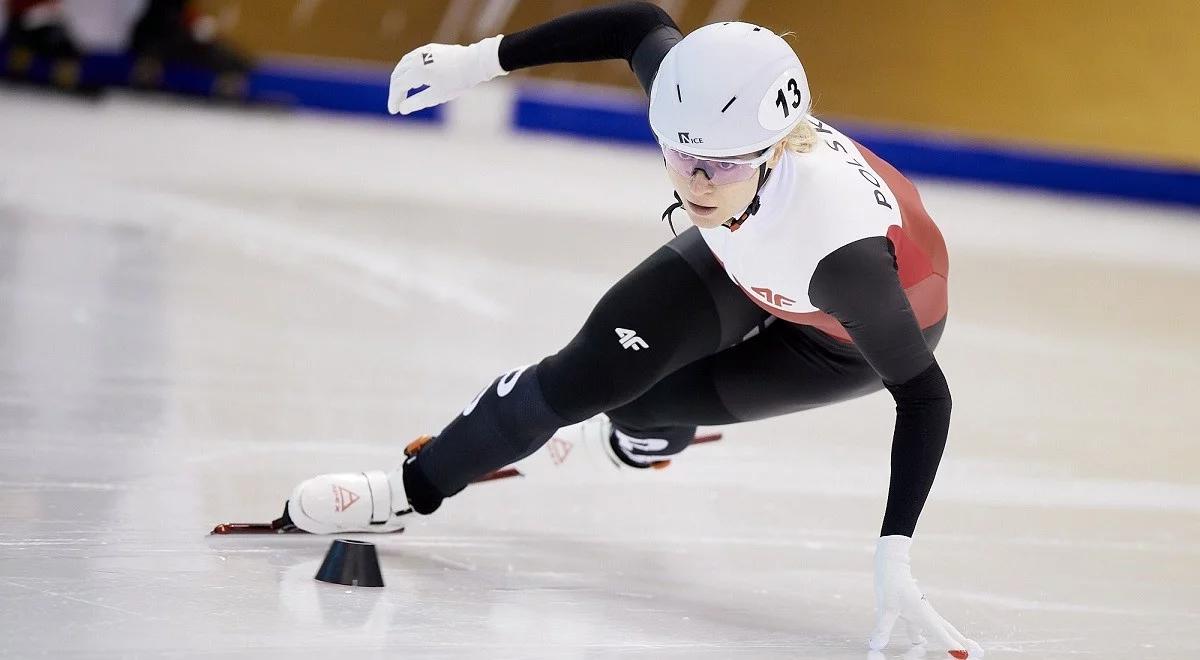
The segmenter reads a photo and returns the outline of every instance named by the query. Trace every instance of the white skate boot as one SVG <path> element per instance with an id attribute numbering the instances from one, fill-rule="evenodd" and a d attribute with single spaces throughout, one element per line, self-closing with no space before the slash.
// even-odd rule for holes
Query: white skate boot
<path id="1" fill-rule="evenodd" d="M 633 466 L 618 456 L 613 446 L 613 438 L 622 445 L 641 446 L 655 441 L 632 438 L 614 429 L 610 420 L 602 413 L 582 422 L 559 429 L 552 438 L 534 453 L 514 465 L 521 474 L 535 478 L 572 478 L 619 473 L 644 473 L 652 471 L 646 468 L 662 469 L 668 466 L 670 460 L 656 460 Z"/>
<path id="2" fill-rule="evenodd" d="M 293 491 L 286 508 L 287 516 L 296 527 L 311 534 L 358 533 L 389 533 L 403 530 L 405 516 L 413 511 L 407 500 L 404 489 L 402 467 L 388 472 L 380 470 L 352 473 L 336 473 L 319 475 L 300 483 Z M 405 450 L 406 456 L 413 456 L 429 439 L 426 435 L 409 445 Z"/>
<path id="3" fill-rule="evenodd" d="M 401 531 L 405 528 L 404 517 L 414 512 L 405 494 L 402 467 L 390 472 L 376 471 L 319 475 L 303 482 L 294 489 L 282 516 L 269 523 L 222 523 L 215 526 L 211 534 L 273 534 L 303 532 L 318 534 L 351 533 L 385 533 Z M 598 415 L 580 423 L 559 429 L 549 441 L 531 455 L 514 465 L 483 475 L 472 483 L 519 476 L 577 479 L 650 474 L 670 464 L 670 460 L 648 457 L 639 464 L 639 452 L 652 452 L 668 447 L 667 439 L 631 437 L 614 428 L 605 415 Z M 424 435 L 406 447 L 405 456 L 413 457 L 432 437 Z M 695 436 L 691 444 L 707 443 L 721 439 L 720 432 Z"/>

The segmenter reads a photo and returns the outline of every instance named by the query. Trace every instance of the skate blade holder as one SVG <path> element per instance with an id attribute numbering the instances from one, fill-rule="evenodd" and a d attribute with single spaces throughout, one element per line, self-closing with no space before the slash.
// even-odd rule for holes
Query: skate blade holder
<path id="1" fill-rule="evenodd" d="M 335 539 L 326 554 L 323 563 L 315 576 L 316 580 L 329 583 L 355 587 L 383 587 L 384 585 L 375 545 L 368 542 L 349 539 Z"/>

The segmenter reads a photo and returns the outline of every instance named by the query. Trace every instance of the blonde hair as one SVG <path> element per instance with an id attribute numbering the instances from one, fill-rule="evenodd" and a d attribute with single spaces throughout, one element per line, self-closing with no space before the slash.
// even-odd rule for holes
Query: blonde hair
<path id="1" fill-rule="evenodd" d="M 801 120 L 793 130 L 783 140 L 786 149 L 799 153 L 809 153 L 816 144 L 818 140 L 815 130 L 807 120 Z M 797 32 L 789 30 L 779 34 L 780 38 L 786 39 L 797 36 Z"/>
<path id="2" fill-rule="evenodd" d="M 799 153 L 807 153 L 811 151 L 816 144 L 818 140 L 815 130 L 810 122 L 806 120 L 801 120 L 797 125 L 783 140 L 785 149 Z"/>

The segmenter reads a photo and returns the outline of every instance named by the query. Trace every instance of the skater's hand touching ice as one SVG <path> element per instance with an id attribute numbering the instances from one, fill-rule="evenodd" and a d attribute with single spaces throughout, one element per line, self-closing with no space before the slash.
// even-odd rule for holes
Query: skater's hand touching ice
<path id="1" fill-rule="evenodd" d="M 919 589 L 911 573 L 909 553 L 912 538 L 896 535 L 879 538 L 875 555 L 876 626 L 869 639 L 869 647 L 876 652 L 885 648 L 897 623 L 901 623 L 909 642 L 914 645 L 921 645 L 931 651 L 946 651 L 948 656 L 932 653 L 929 657 L 983 658 L 983 650 L 977 643 L 964 637 L 959 631 L 936 612 Z"/>
<path id="2" fill-rule="evenodd" d="M 391 75 L 388 104 L 390 114 L 407 114 L 451 100 L 478 84 L 507 73 L 500 65 L 498 51 L 502 34 L 467 46 L 439 44 L 426 44 L 403 56 Z M 409 97 L 409 89 L 426 87 Z"/>

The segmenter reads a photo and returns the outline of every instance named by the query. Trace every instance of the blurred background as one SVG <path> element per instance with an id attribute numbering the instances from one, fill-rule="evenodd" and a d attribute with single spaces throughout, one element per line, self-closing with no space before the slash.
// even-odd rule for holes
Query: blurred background
<path id="1" fill-rule="evenodd" d="M 329 539 L 205 537 L 216 522 L 271 520 L 294 484 L 315 473 L 394 467 L 407 440 L 437 431 L 495 375 L 553 352 L 567 341 L 610 285 L 672 236 L 659 214 L 673 199 L 646 123 L 646 101 L 623 61 L 526 70 L 479 86 L 453 102 L 406 117 L 386 116 L 388 73 L 404 52 L 430 41 L 463 43 L 520 29 L 591 3 L 568 0 L 0 0 L 0 472 L 0 657 L 335 657 L 366 650 L 365 657 L 662 658 L 862 658 L 873 607 L 871 557 L 888 484 L 894 404 L 886 392 L 826 408 L 722 429 L 726 439 L 688 451 L 652 481 L 548 484 L 517 478 L 469 488 L 408 533 L 377 541 L 389 588 L 370 594 L 323 588 L 311 579 Z M 952 433 L 913 551 L 914 572 L 941 612 L 997 658 L 1197 658 L 1200 580 L 1200 406 L 1200 120 L 1200 1 L 662 0 L 683 29 L 739 17 L 785 32 L 807 68 L 817 113 L 913 177 L 951 252 L 950 318 L 937 354 L 955 395 Z"/>
<path id="2" fill-rule="evenodd" d="M 809 72 L 817 113 L 846 125 L 856 136 L 906 171 L 1188 203 L 1200 203 L 1200 121 L 1200 2 L 1160 0 L 1135 5 L 1114 0 L 960 2 L 956 0 L 892 2 L 821 0 L 660 0 L 685 31 L 710 22 L 740 18 L 786 32 Z M 0 0 L 7 16 L 4 67 L 6 77 L 88 93 L 117 85 L 169 91 L 240 102 L 382 114 L 387 71 L 404 52 L 428 42 L 467 43 L 498 33 L 509 33 L 598 1 L 577 0 Z M 507 118 L 518 128 L 601 138 L 650 142 L 640 96 L 624 62 L 543 67 L 514 76 L 527 85 L 486 112 Z M 563 83 L 585 84 L 590 92 L 562 95 Z M 421 113 L 421 119 L 441 121 L 442 109 Z"/>

